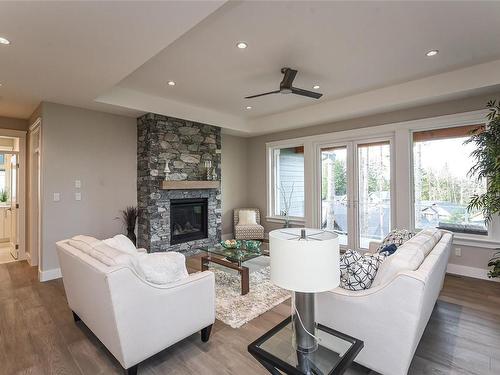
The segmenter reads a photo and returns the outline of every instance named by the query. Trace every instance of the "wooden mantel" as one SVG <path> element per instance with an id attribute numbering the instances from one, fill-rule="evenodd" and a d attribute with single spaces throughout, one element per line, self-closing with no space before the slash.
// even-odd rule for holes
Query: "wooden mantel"
<path id="1" fill-rule="evenodd" d="M 162 181 L 161 189 L 170 190 L 179 190 L 200 189 L 218 189 L 220 186 L 220 181 L 187 181 L 184 180 L 180 181 Z"/>

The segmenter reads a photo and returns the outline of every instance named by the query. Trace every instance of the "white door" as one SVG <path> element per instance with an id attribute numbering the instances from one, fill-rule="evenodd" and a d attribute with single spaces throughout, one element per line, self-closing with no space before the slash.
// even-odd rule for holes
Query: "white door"
<path id="1" fill-rule="evenodd" d="M 17 260 L 19 255 L 18 226 L 18 204 L 17 200 L 18 194 L 18 177 L 19 179 L 18 168 L 17 155 L 13 154 L 11 158 L 11 166 L 10 170 L 11 176 L 11 205 L 10 209 L 11 213 L 11 218 L 10 222 L 11 228 L 10 239 L 11 245 L 10 247 L 12 256 Z"/>
<path id="2" fill-rule="evenodd" d="M 368 248 L 370 241 L 381 241 L 391 228 L 392 196 L 391 139 L 364 140 L 354 141 L 328 145 L 322 145 L 319 150 L 321 170 L 319 184 L 320 201 L 319 222 L 322 229 L 332 230 L 339 235 L 339 243 L 341 248 L 364 249 Z"/>
<path id="3" fill-rule="evenodd" d="M 350 157 L 352 145 L 349 143 L 325 146 L 320 149 L 321 163 L 321 187 L 320 228 L 336 232 L 339 237 L 339 243 L 342 248 L 353 248 L 354 244 L 352 214 L 352 177 L 350 172 L 352 160 L 351 155 Z"/>

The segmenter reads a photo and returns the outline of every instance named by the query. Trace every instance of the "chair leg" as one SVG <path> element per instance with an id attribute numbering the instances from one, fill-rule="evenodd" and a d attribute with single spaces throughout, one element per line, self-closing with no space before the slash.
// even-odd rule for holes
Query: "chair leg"
<path id="1" fill-rule="evenodd" d="M 209 325 L 201 330 L 201 338 L 202 342 L 207 342 L 209 339 L 211 333 L 212 327 L 214 325 Z"/>
<path id="2" fill-rule="evenodd" d="M 138 364 L 135 365 L 127 369 L 124 369 L 124 375 L 137 375 L 138 369 Z"/>
<path id="3" fill-rule="evenodd" d="M 79 316 L 73 311 L 72 310 L 73 317 L 75 322 L 77 322 L 81 320 Z"/>

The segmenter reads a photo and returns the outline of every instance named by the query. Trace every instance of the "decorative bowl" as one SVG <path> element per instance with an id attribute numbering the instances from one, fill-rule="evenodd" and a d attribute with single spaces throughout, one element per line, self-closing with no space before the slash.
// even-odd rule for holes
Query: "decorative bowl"
<path id="1" fill-rule="evenodd" d="M 227 241 L 222 241 L 220 242 L 221 246 L 227 249 L 240 249 L 242 244 L 242 241 L 240 240 L 225 240 Z"/>
<path id="2" fill-rule="evenodd" d="M 245 241 L 245 248 L 250 251 L 260 251 L 260 249 L 262 242 L 257 240 L 249 240 Z"/>

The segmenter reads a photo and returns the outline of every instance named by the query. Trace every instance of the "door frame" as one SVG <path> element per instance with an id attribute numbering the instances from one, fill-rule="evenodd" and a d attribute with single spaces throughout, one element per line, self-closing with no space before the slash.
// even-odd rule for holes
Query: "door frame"
<path id="1" fill-rule="evenodd" d="M 6 129 L 0 129 L 0 136 L 19 138 L 19 150 L 17 153 L 19 157 L 18 161 L 19 165 L 18 173 L 19 173 L 18 203 L 19 205 L 17 219 L 18 243 L 19 247 L 18 252 L 18 260 L 26 260 L 26 250 L 25 252 L 26 238 L 26 188 L 25 184 L 26 176 L 26 140 L 27 132 L 25 131 Z"/>
<path id="2" fill-rule="evenodd" d="M 393 133 L 387 133 L 376 136 L 364 136 L 341 138 L 329 141 L 315 142 L 313 146 L 314 158 L 314 166 L 313 171 L 315 176 L 314 203 L 313 205 L 314 209 L 312 225 L 316 228 L 321 228 L 321 224 L 322 206 L 321 208 L 322 171 L 321 150 L 330 147 L 346 147 L 347 151 L 346 165 L 348 204 L 347 210 L 348 218 L 348 246 L 340 245 L 342 249 L 352 248 L 359 250 L 368 250 L 360 247 L 359 230 L 359 194 L 358 151 L 358 145 L 375 142 L 385 141 L 389 142 L 390 150 L 390 167 L 391 179 L 390 186 L 391 190 L 390 194 L 391 206 L 391 229 L 396 221 L 395 161 L 394 154 L 394 148 L 395 138 Z"/>
<path id="3" fill-rule="evenodd" d="M 28 151 L 31 164 L 33 154 L 38 154 L 38 169 L 36 177 L 33 174 L 33 167 L 30 163 L 29 176 L 29 194 L 28 198 L 29 204 L 29 243 L 31 248 L 35 241 L 38 245 L 36 249 L 30 248 L 29 257 L 29 262 L 31 266 L 37 266 L 40 270 L 42 252 L 41 247 L 42 247 L 41 216 L 42 209 L 41 190 L 41 156 L 42 140 L 41 135 L 42 131 L 41 122 L 41 118 L 37 118 L 34 123 L 30 126 L 28 131 L 29 137 L 29 144 Z M 33 150 L 33 142 L 32 135 L 38 132 L 38 147 Z M 36 193 L 33 190 L 33 183 L 36 178 L 38 180 Z M 37 200 L 37 209 L 34 211 L 32 201 Z M 35 222 L 37 227 L 36 237 L 35 239 L 33 229 Z M 36 222 L 32 219 L 36 217 Z"/>

